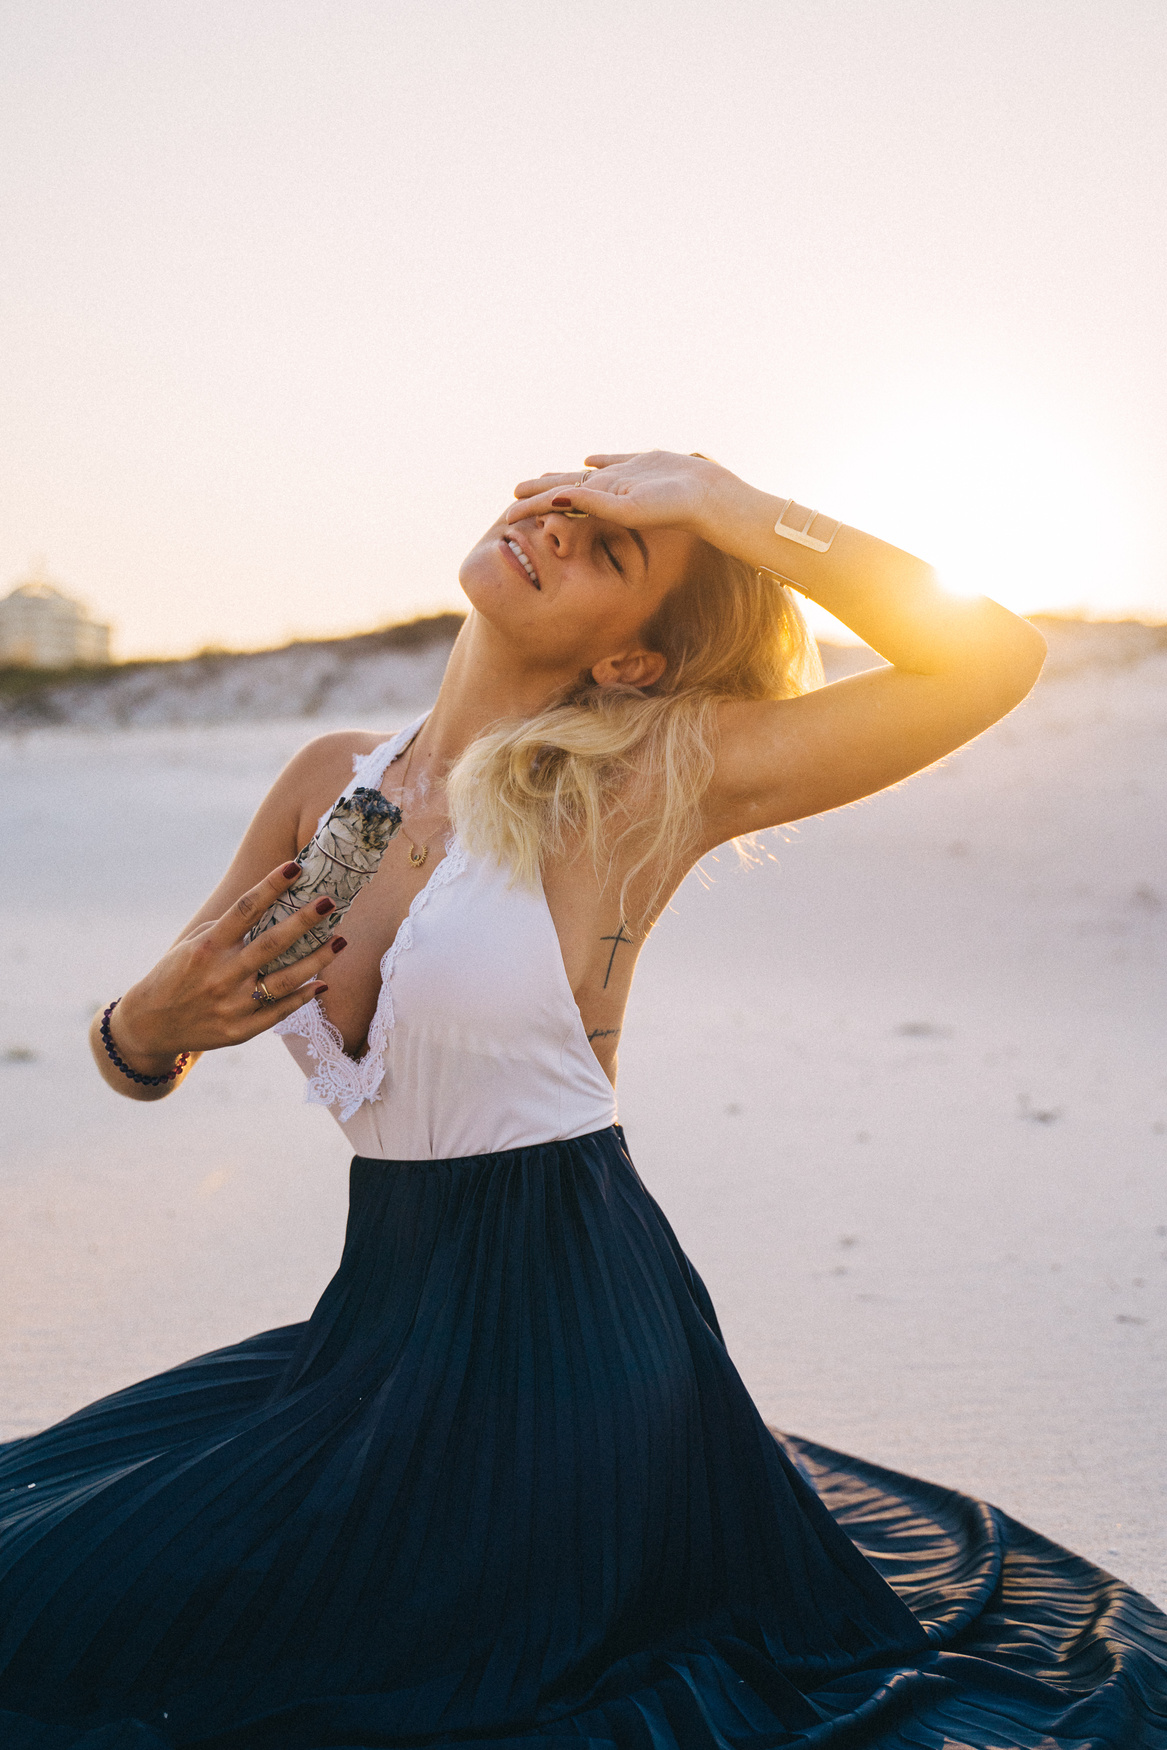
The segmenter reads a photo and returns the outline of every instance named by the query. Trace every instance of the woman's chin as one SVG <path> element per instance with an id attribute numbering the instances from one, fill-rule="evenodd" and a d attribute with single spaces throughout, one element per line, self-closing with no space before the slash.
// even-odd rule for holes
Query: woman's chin
<path id="1" fill-rule="evenodd" d="M 463 594 L 472 609 L 489 617 L 492 605 L 496 604 L 501 592 L 501 580 L 484 578 L 477 569 L 469 569 L 464 566 L 459 574 L 458 581 Z"/>
<path id="2" fill-rule="evenodd" d="M 459 585 L 464 595 L 473 607 L 477 607 L 484 588 L 489 588 L 489 566 L 484 562 L 485 556 L 480 545 L 472 549 L 462 562 L 458 574 Z"/>
<path id="3" fill-rule="evenodd" d="M 473 550 L 463 562 L 458 575 L 459 586 L 471 607 L 486 619 L 512 618 L 521 607 L 527 605 L 526 596 L 533 593 L 529 584 L 523 589 L 524 580 L 514 576 L 510 567 L 500 557 L 494 542 L 485 552 L 481 547 Z"/>

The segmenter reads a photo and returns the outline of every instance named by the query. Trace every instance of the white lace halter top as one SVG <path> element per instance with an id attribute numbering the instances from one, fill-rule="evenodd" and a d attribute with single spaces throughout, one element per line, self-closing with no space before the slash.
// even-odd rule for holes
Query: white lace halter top
<path id="1" fill-rule="evenodd" d="M 455 835 L 411 907 L 381 962 L 381 988 L 364 1055 L 355 1060 L 315 1000 L 275 1027 L 308 1077 L 306 1099 L 329 1107 L 357 1153 L 368 1157 L 409 1161 L 446 1159 L 570 1139 L 605 1127 L 616 1120 L 615 1094 L 590 1045 L 565 970 L 558 938 L 542 887 L 524 888 L 495 862 L 469 855 Z M 344 795 L 359 786 L 378 788 L 389 764 L 404 752 L 424 721 L 424 716 L 354 763 L 354 776 Z"/>

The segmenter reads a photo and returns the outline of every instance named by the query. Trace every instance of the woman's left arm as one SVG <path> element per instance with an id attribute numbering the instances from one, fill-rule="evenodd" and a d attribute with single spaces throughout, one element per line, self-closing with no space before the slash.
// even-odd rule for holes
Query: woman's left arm
<path id="1" fill-rule="evenodd" d="M 886 787 L 927 766 L 983 731 L 1020 702 L 1038 679 L 1047 647 L 1036 628 L 988 598 L 962 598 L 945 592 L 930 565 L 870 535 L 820 516 L 806 532 L 831 544 L 822 553 L 774 531 L 777 523 L 802 531 L 812 511 L 766 494 L 732 478 L 707 501 L 704 538 L 750 563 L 774 571 L 849 627 L 891 665 L 837 682 L 790 701 L 728 704 L 721 711 L 721 752 L 707 807 L 712 842 L 837 807 Z"/>
<path id="2" fill-rule="evenodd" d="M 708 844 L 835 808 L 895 783 L 938 760 L 991 725 L 1025 697 L 1040 673 L 1046 645 L 1037 629 L 988 598 L 964 599 L 945 593 L 930 565 L 872 536 L 821 515 L 808 525 L 811 509 L 762 492 L 708 459 L 652 452 L 593 456 L 585 488 L 562 474 L 522 484 L 520 514 L 570 501 L 578 508 L 628 525 L 677 525 L 753 566 L 770 570 L 836 616 L 890 664 L 786 701 L 726 703 L 720 713 L 721 742 L 714 779 L 704 803 Z M 826 547 L 822 552 L 775 530 L 779 524 Z"/>

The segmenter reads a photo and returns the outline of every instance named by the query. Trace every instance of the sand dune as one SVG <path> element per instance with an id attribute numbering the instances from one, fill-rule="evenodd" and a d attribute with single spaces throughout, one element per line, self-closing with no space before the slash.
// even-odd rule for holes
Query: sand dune
<path id="1" fill-rule="evenodd" d="M 409 715 L 424 707 L 435 691 L 461 617 L 450 612 L 354 637 L 298 642 L 276 649 L 251 652 L 208 652 L 185 660 L 143 661 L 63 676 L 0 673 L 0 733 L 52 725 L 104 729 L 173 725 L 276 722 L 286 719 L 329 719 L 340 711 L 348 721 L 372 721 L 387 710 Z M 1045 617 L 1038 620 L 1050 642 L 1049 676 L 1100 668 L 1121 669 L 1137 665 L 1167 648 L 1167 627 L 1130 622 L 1093 622 Z M 864 646 L 826 644 L 822 649 L 829 679 L 874 661 Z"/>
<path id="2" fill-rule="evenodd" d="M 209 651 L 188 659 L 135 662 L 58 677 L 11 674 L 7 695 L 0 689 L 0 732 L 53 725 L 105 729 L 187 724 L 254 723 L 293 718 L 313 719 L 342 709 L 358 722 L 387 709 L 416 714 L 434 695 L 462 616 L 446 613 L 352 637 L 298 642 L 276 649 L 249 652 Z"/>
<path id="3" fill-rule="evenodd" d="M 1167 1064 L 1163 1056 L 1167 919 L 1167 642 L 1159 629 L 1078 628 L 1055 628 L 1049 674 L 1026 707 L 961 754 L 887 796 L 774 836 L 761 866 L 744 872 L 728 852 L 685 886 L 645 953 L 622 1054 L 621 1109 L 639 1167 L 711 1286 L 737 1361 L 768 1418 L 791 1429 L 984 1495 L 1167 1601 L 1163 1372 L 1167 1319 Z M 302 1107 L 300 1076 L 273 1039 L 208 1059 L 180 1096 L 153 1109 L 114 1100 L 87 1065 L 85 1022 L 160 949 L 213 882 L 264 785 L 305 736 L 339 721 L 334 708 L 298 719 L 125 728 L 30 728 L 0 740 L 4 861 L 12 939 L 0 1009 L 4 1212 L 0 1249 L 0 1434 L 27 1432 L 97 1394 L 199 1350 L 307 1313 L 340 1253 L 347 1150 L 325 1113 Z M 399 680 L 401 706 L 346 698 L 345 717 L 392 729 L 435 677 L 435 647 Z M 870 658 L 845 650 L 830 655 L 834 673 Z"/>

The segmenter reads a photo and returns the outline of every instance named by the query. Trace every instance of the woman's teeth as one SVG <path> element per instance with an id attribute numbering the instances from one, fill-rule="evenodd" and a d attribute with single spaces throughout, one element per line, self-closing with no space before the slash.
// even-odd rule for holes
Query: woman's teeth
<path id="1" fill-rule="evenodd" d="M 514 540 L 508 540 L 507 545 L 523 566 L 532 582 L 537 589 L 541 587 L 534 567 L 521 548 Z"/>

